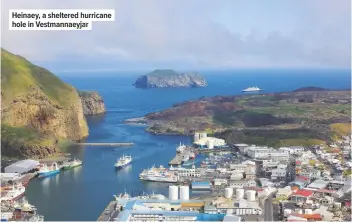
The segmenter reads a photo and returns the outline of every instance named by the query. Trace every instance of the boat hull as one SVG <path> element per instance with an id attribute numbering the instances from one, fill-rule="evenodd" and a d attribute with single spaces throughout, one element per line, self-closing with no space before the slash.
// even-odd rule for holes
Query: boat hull
<path id="1" fill-rule="evenodd" d="M 131 164 L 132 162 L 133 161 L 130 162 L 123 165 L 118 165 L 120 166 L 115 165 L 115 168 L 118 169 L 116 170 L 121 169 Z"/>
<path id="2" fill-rule="evenodd" d="M 78 165 L 73 165 L 65 166 L 64 165 L 63 170 L 67 170 L 75 168 L 80 166 L 83 164 L 76 164 Z"/>
<path id="3" fill-rule="evenodd" d="M 259 92 L 264 90 L 242 90 L 242 92 Z"/>
<path id="4" fill-rule="evenodd" d="M 41 178 L 50 176 L 58 174 L 60 172 L 59 168 L 58 170 L 56 170 L 45 172 L 40 172 L 38 173 L 38 177 L 40 177 Z"/>
<path id="5" fill-rule="evenodd" d="M 157 182 L 173 183 L 177 183 L 179 181 L 177 180 L 173 180 L 166 178 L 162 178 L 148 177 L 140 176 L 139 179 L 144 181 Z"/>

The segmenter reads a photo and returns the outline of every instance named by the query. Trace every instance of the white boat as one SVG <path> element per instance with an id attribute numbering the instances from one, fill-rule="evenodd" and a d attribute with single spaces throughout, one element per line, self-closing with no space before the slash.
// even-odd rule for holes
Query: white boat
<path id="1" fill-rule="evenodd" d="M 252 92 L 261 91 L 263 90 L 257 87 L 249 87 L 241 91 L 244 92 Z"/>
<path id="2" fill-rule="evenodd" d="M 132 162 L 133 158 L 131 156 L 127 156 L 123 155 L 123 156 L 119 158 L 115 165 L 115 167 L 119 169 L 120 168 L 122 168 L 126 166 Z"/>
<path id="3" fill-rule="evenodd" d="M 37 210 L 36 207 L 28 203 L 28 201 L 24 198 L 22 201 L 22 203 L 17 203 L 19 202 L 14 203 L 14 206 L 15 210 L 19 210 L 20 211 L 34 214 L 36 211 Z"/>
<path id="4" fill-rule="evenodd" d="M 151 169 L 145 170 L 139 175 L 139 179 L 147 181 L 159 182 L 163 182 L 174 183 L 178 182 L 178 176 L 174 174 L 176 173 L 170 172 L 164 168 L 156 168 L 152 167 Z"/>
<path id="5" fill-rule="evenodd" d="M 69 161 L 64 164 L 63 169 L 66 170 L 74 168 L 82 165 L 84 163 L 80 160 L 74 159 L 73 161 Z"/>
<path id="6" fill-rule="evenodd" d="M 14 201 L 19 199 L 24 196 L 25 192 L 25 187 L 21 184 L 23 183 L 17 183 L 15 186 L 15 183 L 9 191 L 4 194 L 1 195 L 1 201 Z"/>
<path id="7" fill-rule="evenodd" d="M 182 153 L 186 148 L 186 147 L 183 143 L 182 145 L 180 141 L 180 145 L 176 148 L 176 152 L 178 153 Z"/>

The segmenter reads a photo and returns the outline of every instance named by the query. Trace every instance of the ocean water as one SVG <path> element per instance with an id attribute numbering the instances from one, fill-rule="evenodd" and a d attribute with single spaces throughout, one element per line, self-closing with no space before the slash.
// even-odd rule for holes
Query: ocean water
<path id="1" fill-rule="evenodd" d="M 257 86 L 269 92 L 291 91 L 300 87 L 311 86 L 317 86 L 332 89 L 351 89 L 350 70 L 243 70 L 241 71 L 215 71 L 203 72 L 210 86 L 204 88 L 168 89 L 137 89 L 131 86 L 139 75 L 130 73 L 111 73 L 105 74 L 97 73 L 93 76 L 86 76 L 66 73 L 59 76 L 65 81 L 73 85 L 80 90 L 96 90 L 103 96 L 107 110 L 107 114 L 87 117 L 90 133 L 87 142 L 134 142 L 135 146 L 131 148 L 96 147 L 75 147 L 70 150 L 73 156 L 83 160 L 83 166 L 73 170 L 62 172 L 54 177 L 33 180 L 26 191 L 26 195 L 30 203 L 37 207 L 39 214 L 44 215 L 46 221 L 89 221 L 96 220 L 111 199 L 113 195 L 126 191 L 130 193 L 151 192 L 167 194 L 167 185 L 149 182 L 143 182 L 138 179 L 138 174 L 144 169 L 156 165 L 162 165 L 167 166 L 168 161 L 174 156 L 176 147 L 180 142 L 191 143 L 191 138 L 180 136 L 156 136 L 145 132 L 143 126 L 136 126 L 126 125 L 121 123 L 124 119 L 143 116 L 147 113 L 167 108 L 178 102 L 196 99 L 204 96 L 227 95 L 241 94 L 241 90 L 250 86 Z M 115 161 L 123 154 L 129 154 L 136 158 L 132 165 L 120 171 L 115 171 L 114 166 Z"/>

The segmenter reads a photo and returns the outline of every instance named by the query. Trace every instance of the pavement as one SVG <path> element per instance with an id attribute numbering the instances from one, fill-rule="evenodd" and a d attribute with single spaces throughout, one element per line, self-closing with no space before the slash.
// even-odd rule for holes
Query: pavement
<path id="1" fill-rule="evenodd" d="M 272 197 L 270 196 L 265 200 L 264 207 L 264 221 L 270 221 L 270 222 L 274 221 L 273 214 L 274 213 L 273 210 L 273 206 Z"/>

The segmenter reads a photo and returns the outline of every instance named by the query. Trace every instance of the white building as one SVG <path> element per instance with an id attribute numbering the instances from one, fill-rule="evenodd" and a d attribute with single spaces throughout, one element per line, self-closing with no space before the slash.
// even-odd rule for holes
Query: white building
<path id="1" fill-rule="evenodd" d="M 271 177 L 272 181 L 273 180 L 281 179 L 286 177 L 286 173 L 287 173 L 286 169 L 278 168 L 276 169 L 274 169 L 270 172 L 272 172 Z"/>
<path id="2" fill-rule="evenodd" d="M 197 147 L 211 149 L 215 148 L 219 148 L 226 147 L 227 145 L 225 141 L 225 140 L 213 137 L 203 137 L 193 143 L 197 146 Z"/>
<path id="3" fill-rule="evenodd" d="M 289 152 L 287 151 L 282 151 L 271 148 L 261 147 L 252 147 L 247 150 L 247 155 L 253 158 L 258 159 L 263 159 L 270 158 L 274 160 L 284 160 L 289 158 Z"/>
<path id="4" fill-rule="evenodd" d="M 27 159 L 29 160 L 22 160 L 14 163 L 4 168 L 5 173 L 17 173 L 22 174 L 32 170 L 36 168 L 40 163 L 38 161 Z"/>
<path id="5" fill-rule="evenodd" d="M 257 184 L 256 183 L 254 180 L 241 180 L 237 181 L 229 181 L 229 187 L 236 188 L 241 188 L 252 187 L 256 187 Z"/>

